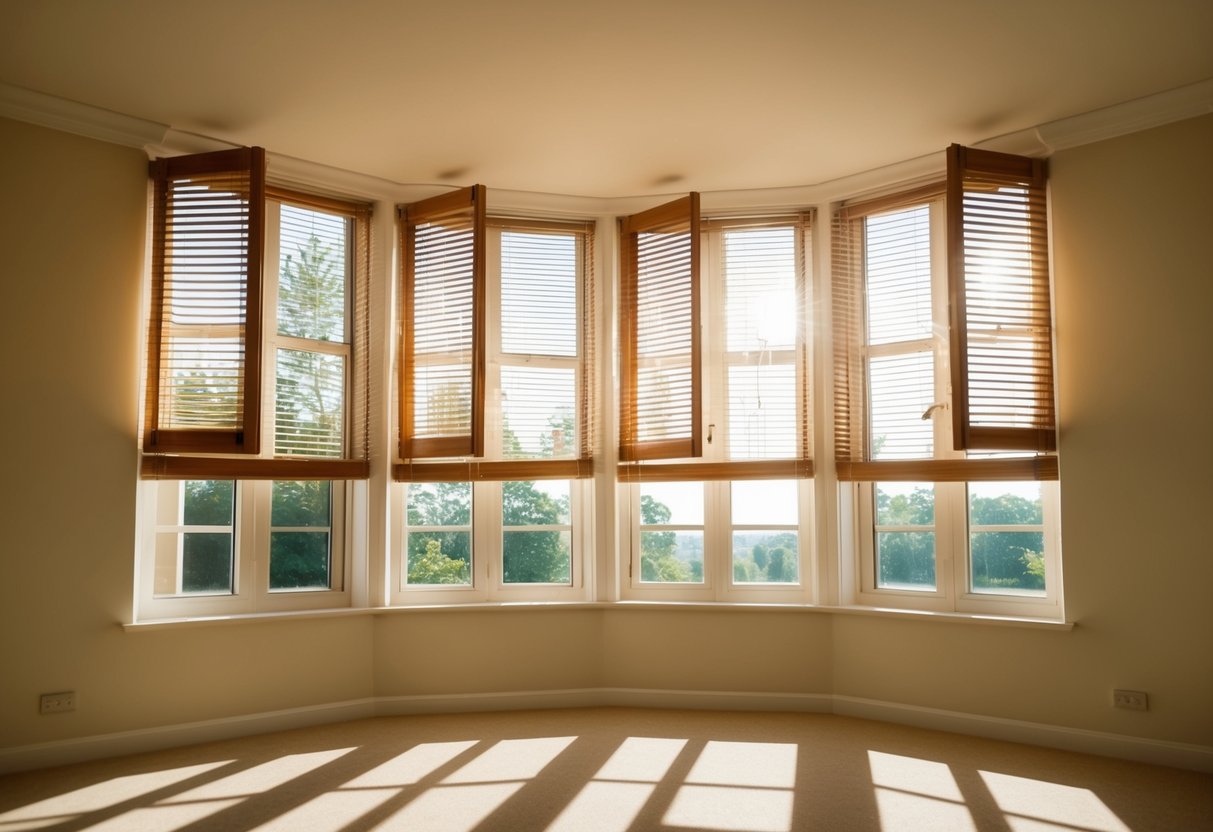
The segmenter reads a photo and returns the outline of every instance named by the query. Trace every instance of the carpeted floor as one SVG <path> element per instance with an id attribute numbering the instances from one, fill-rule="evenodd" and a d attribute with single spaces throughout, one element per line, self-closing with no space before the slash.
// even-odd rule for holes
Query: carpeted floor
<path id="1" fill-rule="evenodd" d="M 376 718 L 0 777 L 0 832 L 31 829 L 184 832 L 223 830 L 474 832 L 638 832 L 642 830 L 714 830 L 760 832 L 807 830 L 1062 832 L 1199 832 L 1213 829 L 1213 775 L 828 715 L 601 709 Z"/>

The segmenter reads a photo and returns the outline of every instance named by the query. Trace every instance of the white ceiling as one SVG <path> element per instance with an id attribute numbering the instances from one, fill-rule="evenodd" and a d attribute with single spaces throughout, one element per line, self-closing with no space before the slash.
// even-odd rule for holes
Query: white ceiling
<path id="1" fill-rule="evenodd" d="M 942 150 L 950 142 L 970 143 L 1213 77 L 1213 0 L 615 0 L 606 3 L 569 0 L 223 0 L 0 0 L 0 81 L 193 132 L 403 183 L 485 184 L 494 188 L 602 197 L 814 184 Z"/>

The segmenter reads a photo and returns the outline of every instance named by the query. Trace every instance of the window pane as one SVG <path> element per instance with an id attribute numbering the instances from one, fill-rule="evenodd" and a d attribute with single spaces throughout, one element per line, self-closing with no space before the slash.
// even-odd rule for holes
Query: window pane
<path id="1" fill-rule="evenodd" d="M 414 416 L 416 433 L 421 436 L 465 436 L 470 430 L 471 396 L 471 373 L 470 364 L 418 364 L 414 368 Z"/>
<path id="2" fill-rule="evenodd" d="M 503 531 L 503 582 L 509 584 L 569 584 L 571 579 L 571 533 L 558 531 L 508 531 Z"/>
<path id="3" fill-rule="evenodd" d="M 641 531 L 641 581 L 648 582 L 703 583 L 703 531 Z"/>
<path id="4" fill-rule="evenodd" d="M 677 482 L 673 483 L 646 483 L 641 485 L 640 510 L 642 525 L 660 525 L 664 524 L 687 525 L 702 525 L 704 514 L 703 484 L 699 482 Z"/>
<path id="5" fill-rule="evenodd" d="M 798 579 L 797 533 L 793 531 L 755 531 L 748 530 L 733 532 L 733 583 L 796 583 Z"/>
<path id="6" fill-rule="evenodd" d="M 875 483 L 876 522 L 877 526 L 934 526 L 934 485 L 930 483 L 896 483 Z"/>
<path id="7" fill-rule="evenodd" d="M 405 583 L 411 585 L 470 585 L 472 556 L 471 515 L 472 492 L 470 483 L 417 483 L 407 485 L 406 512 L 409 529 L 406 536 Z"/>
<path id="8" fill-rule="evenodd" d="M 341 356 L 297 350 L 278 349 L 277 356 L 276 410 L 275 415 L 275 453 L 281 455 L 303 455 L 317 457 L 342 457 L 344 452 L 345 359 Z"/>
<path id="9" fill-rule="evenodd" d="M 869 343 L 880 344 L 929 338 L 932 334 L 932 314 L 929 207 L 925 205 L 910 209 L 869 217 L 865 224 L 865 242 Z"/>
<path id="10" fill-rule="evenodd" d="M 796 296 L 795 233 L 792 227 L 732 230 L 723 234 L 726 305 L 726 349 L 730 352 L 749 352 L 760 353 L 777 349 L 793 349 L 796 339 L 797 300 Z"/>
<path id="11" fill-rule="evenodd" d="M 576 371 L 572 369 L 526 366 L 502 366 L 501 371 L 502 435 L 503 457 L 508 458 L 544 458 L 577 456 L 578 444 L 575 434 L 576 388 Z"/>
<path id="12" fill-rule="evenodd" d="M 690 363 L 688 339 L 684 345 L 670 345 L 669 350 L 686 348 L 686 354 L 657 359 L 638 358 L 636 403 L 637 419 L 637 439 L 641 442 L 658 441 L 689 436 L 691 431 L 692 416 L 689 404 L 692 390 L 692 372 Z M 655 352 L 659 347 L 650 344 L 649 349 Z"/>
<path id="13" fill-rule="evenodd" d="M 183 540 L 181 593 L 231 593 L 233 570 L 233 535 L 229 532 L 187 532 L 182 535 Z"/>
<path id="14" fill-rule="evenodd" d="M 313 588 L 318 589 L 328 589 L 330 585 L 329 571 L 330 563 L 330 532 L 326 531 L 293 532 L 272 531 L 270 545 L 270 590 Z"/>
<path id="15" fill-rule="evenodd" d="M 503 231 L 501 235 L 501 351 L 508 353 L 575 357 L 577 353 L 577 243 L 575 235 Z"/>
<path id="16" fill-rule="evenodd" d="M 1039 482 L 969 483 L 970 563 L 971 591 L 979 593 L 1045 596 L 1046 584 L 1041 486 Z"/>
<path id="17" fill-rule="evenodd" d="M 877 586 L 881 588 L 931 590 L 935 589 L 935 532 L 878 532 L 876 536 Z"/>
<path id="18" fill-rule="evenodd" d="M 546 481 L 509 481 L 502 483 L 503 526 L 566 525 L 570 523 L 570 483 L 566 480 Z"/>
<path id="19" fill-rule="evenodd" d="M 761 364 L 762 356 L 756 353 L 753 365 L 729 365 L 728 370 L 728 451 L 731 459 L 756 459 L 789 458 L 797 456 L 797 414 L 796 367 L 792 364 Z"/>
<path id="20" fill-rule="evenodd" d="M 755 480 L 732 482 L 731 487 L 732 519 L 733 525 L 760 525 L 764 524 L 793 525 L 798 524 L 798 486 L 796 480 Z"/>
<path id="21" fill-rule="evenodd" d="M 235 482 L 227 480 L 221 481 L 187 481 L 183 483 L 183 525 L 229 526 L 233 523 L 234 509 Z"/>
<path id="22" fill-rule="evenodd" d="M 294 526 L 301 526 L 327 528 L 331 526 L 331 483 L 327 481 L 274 481 L 272 487 L 271 525 L 275 527 Z"/>
<path id="23" fill-rule="evenodd" d="M 921 418 L 935 401 L 933 354 L 929 350 L 901 355 L 875 357 L 870 360 L 871 438 L 873 459 L 913 459 L 930 458 L 933 454 L 933 420 Z"/>
<path id="24" fill-rule="evenodd" d="M 278 329 L 281 334 L 316 340 L 346 342 L 346 320 L 347 218 L 282 203 L 280 227 L 280 272 L 278 295 Z"/>

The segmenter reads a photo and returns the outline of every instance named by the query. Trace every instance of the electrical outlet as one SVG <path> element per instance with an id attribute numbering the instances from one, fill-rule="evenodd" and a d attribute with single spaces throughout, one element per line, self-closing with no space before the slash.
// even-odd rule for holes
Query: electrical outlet
<path id="1" fill-rule="evenodd" d="M 40 714 L 46 714 L 74 711 L 76 707 L 76 695 L 74 691 L 43 694 L 40 698 Z"/>
<path id="2" fill-rule="evenodd" d="M 1149 711 L 1148 693 L 1141 691 L 1115 689 L 1113 690 L 1112 703 L 1114 707 L 1128 709 L 1143 711 Z"/>

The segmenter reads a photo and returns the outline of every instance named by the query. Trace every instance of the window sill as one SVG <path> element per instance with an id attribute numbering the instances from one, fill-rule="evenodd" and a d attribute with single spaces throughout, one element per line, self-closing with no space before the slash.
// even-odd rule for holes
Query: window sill
<path id="1" fill-rule="evenodd" d="M 460 612 L 471 613 L 483 612 L 565 610 L 637 610 L 654 611 L 691 610 L 734 613 L 767 612 L 831 614 L 899 620 L 1070 631 L 1077 625 L 1073 622 L 1044 619 L 968 613 L 921 611 L 880 607 L 815 605 L 802 603 L 780 603 L 701 601 L 650 601 L 625 600 L 613 602 L 574 601 L 519 601 L 372 607 L 241 614 L 148 620 L 120 624 L 126 632 L 136 632 L 222 625 L 365 616 Z"/>

